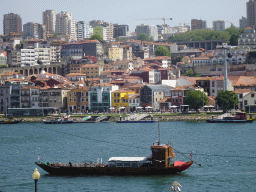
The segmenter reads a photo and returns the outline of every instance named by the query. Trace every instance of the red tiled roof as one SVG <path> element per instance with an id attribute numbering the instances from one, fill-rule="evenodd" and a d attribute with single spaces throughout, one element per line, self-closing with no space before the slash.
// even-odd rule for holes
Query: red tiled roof
<path id="1" fill-rule="evenodd" d="M 234 86 L 238 87 L 245 86 L 256 86 L 256 80 L 255 76 L 240 76 L 238 80 Z"/>
<path id="2" fill-rule="evenodd" d="M 249 93 L 253 91 L 249 89 L 236 89 L 238 90 L 233 91 L 238 94 L 241 93 L 245 93 L 249 92 Z"/>

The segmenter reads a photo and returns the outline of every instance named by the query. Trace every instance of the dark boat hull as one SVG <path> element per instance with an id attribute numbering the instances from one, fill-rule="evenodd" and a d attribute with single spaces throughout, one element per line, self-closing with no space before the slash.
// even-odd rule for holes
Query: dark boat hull
<path id="1" fill-rule="evenodd" d="M 35 162 L 37 165 L 47 172 L 54 175 L 165 175 L 178 173 L 183 171 L 189 168 L 193 163 L 193 161 L 189 161 L 184 164 L 176 166 L 172 166 L 167 168 L 163 168 L 143 167 L 137 167 L 139 168 L 131 167 L 100 167 L 94 166 L 96 167 L 75 166 L 69 167 L 71 166 L 55 166 L 47 165 L 43 163 Z"/>
<path id="2" fill-rule="evenodd" d="M 44 121 L 45 124 L 69 124 L 73 123 L 73 120 L 69 120 L 71 121 Z"/>
<path id="3" fill-rule="evenodd" d="M 157 121 L 153 121 L 147 120 L 149 121 L 145 120 L 147 121 L 143 120 L 140 120 L 142 121 L 116 121 L 116 123 L 154 123 Z"/>
<path id="4" fill-rule="evenodd" d="M 250 123 L 254 121 L 255 120 L 230 120 L 216 119 L 207 119 L 207 121 L 206 119 L 207 123 Z"/>

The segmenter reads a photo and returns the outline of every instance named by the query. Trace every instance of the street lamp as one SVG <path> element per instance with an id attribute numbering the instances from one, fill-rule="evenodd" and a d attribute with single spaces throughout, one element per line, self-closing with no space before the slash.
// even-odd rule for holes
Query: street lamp
<path id="1" fill-rule="evenodd" d="M 34 172 L 32 174 L 32 178 L 34 179 L 35 183 L 35 192 L 37 192 L 37 181 L 38 181 L 40 177 L 40 173 L 39 173 L 37 168 L 35 168 Z"/>

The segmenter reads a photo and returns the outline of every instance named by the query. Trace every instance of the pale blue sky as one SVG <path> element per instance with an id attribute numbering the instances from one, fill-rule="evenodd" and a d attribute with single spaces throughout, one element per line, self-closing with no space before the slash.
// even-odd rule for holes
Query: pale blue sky
<path id="1" fill-rule="evenodd" d="M 239 26 L 239 20 L 242 16 L 246 16 L 246 3 L 250 0 L 214 0 L 210 1 L 206 0 L 0 0 L 0 34 L 3 34 L 3 14 L 12 13 L 20 14 L 23 24 L 30 22 L 42 23 L 42 12 L 48 9 L 54 10 L 58 12 L 63 11 L 67 11 L 72 14 L 74 21 L 84 21 L 88 22 L 91 20 L 102 20 L 113 23 L 128 24 L 133 32 L 136 25 L 143 23 L 146 24 L 152 24 L 154 25 L 163 23 L 163 21 L 141 21 L 135 19 L 158 18 L 166 17 L 174 20 L 165 22 L 171 26 L 179 25 L 179 23 L 191 23 L 191 19 L 201 19 L 207 21 L 207 26 L 212 26 L 212 21 L 217 20 L 223 20 L 234 23 L 237 26 Z M 226 22 L 226 26 L 230 26 L 230 24 Z"/>

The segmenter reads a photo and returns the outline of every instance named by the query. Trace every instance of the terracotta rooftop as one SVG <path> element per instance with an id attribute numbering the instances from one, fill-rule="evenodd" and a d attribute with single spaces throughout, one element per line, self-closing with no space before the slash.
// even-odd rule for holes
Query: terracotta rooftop
<path id="1" fill-rule="evenodd" d="M 85 74 L 79 73 L 70 73 L 66 75 L 66 77 L 79 76 L 87 76 Z"/>
<path id="2" fill-rule="evenodd" d="M 236 89 L 238 90 L 233 91 L 238 94 L 242 93 L 246 93 L 249 92 L 249 93 L 253 91 L 249 89 Z"/>
<path id="3" fill-rule="evenodd" d="M 255 76 L 240 76 L 238 80 L 234 86 L 239 87 L 252 86 L 256 86 L 256 80 Z"/>

